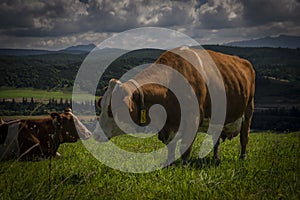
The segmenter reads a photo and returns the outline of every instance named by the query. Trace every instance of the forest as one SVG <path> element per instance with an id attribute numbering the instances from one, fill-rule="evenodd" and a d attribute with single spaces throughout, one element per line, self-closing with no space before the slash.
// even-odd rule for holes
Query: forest
<path id="1" fill-rule="evenodd" d="M 241 57 L 249 60 L 252 64 L 256 72 L 256 79 L 255 110 L 252 129 L 285 131 L 300 130 L 300 116 L 299 112 L 300 92 L 300 49 L 276 48 L 249 48 L 233 47 L 217 45 L 207 45 L 203 48 Z M 5 98 L 5 92 L 9 89 L 19 88 L 17 89 L 28 88 L 39 89 L 51 92 L 54 91 L 66 90 L 71 91 L 73 86 L 76 75 L 81 65 L 88 54 L 87 52 L 76 53 L 60 52 L 39 55 L 0 55 L 0 68 L 1 72 L 0 85 L 0 90 L 3 98 L 0 100 L 1 115 L 43 115 L 52 110 L 62 111 L 65 106 L 72 106 L 71 99 L 56 98 L 56 99 L 49 97 L 49 101 L 41 104 L 39 100 L 33 99 L 28 100 L 23 97 L 22 101 L 9 98 Z M 103 74 L 99 81 L 96 96 L 100 96 L 104 93 L 103 89 L 111 78 L 119 78 L 128 71 L 136 66 L 148 63 L 152 63 L 165 51 L 157 49 L 142 49 L 125 53 L 111 63 Z M 104 55 L 108 60 L 116 51 L 121 52 L 124 50 L 116 49 L 102 49 L 99 53 Z M 91 84 L 88 79 L 82 85 L 82 89 L 89 90 Z M 103 67 L 100 62 L 98 67 Z M 37 109 L 31 110 L 39 105 Z M 91 106 L 94 103 L 88 102 Z"/>

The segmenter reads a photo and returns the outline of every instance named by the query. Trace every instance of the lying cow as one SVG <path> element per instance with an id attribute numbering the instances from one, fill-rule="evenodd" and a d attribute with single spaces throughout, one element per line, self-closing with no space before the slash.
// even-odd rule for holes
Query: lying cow
<path id="1" fill-rule="evenodd" d="M 88 139 L 91 134 L 88 130 L 71 111 L 71 109 L 66 109 L 64 113 L 60 114 L 53 112 L 48 118 L 28 120 L 18 120 L 0 124 L 0 134 L 1 138 L 0 145 L 0 160 L 6 160 L 14 158 L 30 159 L 40 157 L 45 157 L 54 156 L 58 154 L 57 150 L 60 144 L 65 143 L 76 142 L 79 138 Z"/>
<path id="2" fill-rule="evenodd" d="M 163 143 L 168 144 L 174 137 L 173 133 L 177 131 L 180 123 L 180 107 L 173 93 L 167 88 L 157 84 L 147 84 L 139 87 L 137 83 L 143 83 L 145 79 L 156 81 L 158 76 L 164 76 L 165 81 L 172 81 L 172 77 L 160 72 L 155 65 L 162 64 L 169 66 L 182 74 L 189 82 L 195 92 L 198 100 L 200 113 L 200 127 L 204 117 L 210 118 L 211 112 L 211 101 L 204 77 L 205 73 L 201 74 L 193 67 L 191 63 L 178 55 L 181 53 L 192 59 L 198 59 L 198 64 L 206 71 L 208 66 L 202 66 L 202 62 L 199 58 L 204 50 L 188 48 L 178 48 L 174 50 L 163 53 L 154 64 L 150 66 L 135 76 L 133 80 L 130 80 L 123 83 L 115 79 L 110 80 L 109 84 L 105 93 L 98 103 L 102 108 L 99 121 L 100 125 L 107 138 L 95 133 L 95 139 L 99 141 L 105 141 L 110 138 L 117 135 L 123 134 L 114 121 L 111 106 L 111 94 L 117 90 L 122 90 L 123 93 L 128 94 L 129 103 L 126 103 L 128 107 L 132 119 L 137 125 L 141 119 L 138 110 L 141 106 L 141 101 L 147 114 L 146 119 L 146 124 L 149 123 L 149 109 L 152 105 L 157 104 L 163 105 L 167 113 L 167 117 L 165 125 L 158 133 L 158 137 Z M 249 139 L 250 127 L 254 106 L 255 77 L 255 73 L 251 64 L 247 60 L 237 57 L 211 51 L 206 51 L 214 62 L 222 77 L 224 83 L 227 101 L 227 108 L 224 127 L 220 137 L 214 138 L 214 159 L 220 160 L 218 150 L 220 138 L 225 139 L 231 139 L 240 133 L 241 155 L 239 156 L 243 159 L 246 155 L 246 146 Z M 192 144 L 185 151 L 181 153 L 182 162 L 186 163 L 191 150 Z M 174 160 L 175 150 L 174 146 L 168 145 L 168 160 Z"/>

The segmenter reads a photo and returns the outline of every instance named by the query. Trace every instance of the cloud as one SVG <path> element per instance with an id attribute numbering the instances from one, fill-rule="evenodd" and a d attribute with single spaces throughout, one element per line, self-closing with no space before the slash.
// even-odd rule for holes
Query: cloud
<path id="1" fill-rule="evenodd" d="M 293 22 L 295 25 L 300 23 L 299 18 L 300 20 L 300 5 L 299 1 L 293 0 L 275 0 L 277 1 L 259 0 L 244 1 L 236 0 L 210 0 L 203 4 L 197 9 L 198 19 L 199 21 L 198 28 L 210 29 L 214 29 L 246 27 L 258 26 L 265 25 L 269 25 L 275 22 L 288 23 Z"/>
<path id="2" fill-rule="evenodd" d="M 30 37 L 32 36 L 36 37 L 59 36 L 73 33 L 80 32 L 80 28 L 77 24 L 79 18 L 87 14 L 86 11 L 86 5 L 78 1 L 61 1 L 57 0 L 47 1 L 45 0 L 41 1 L 27 0 L 29 1 L 15 0 L 11 1 L 9 0 L 5 0 L 0 2 L 0 30 L 2 34 L 10 35 L 20 37 Z"/>
<path id="3" fill-rule="evenodd" d="M 293 0 L 284 0 L 268 1 L 253 0 L 249 1 L 243 1 L 244 11 L 243 15 L 242 16 L 244 19 L 245 25 L 250 26 L 255 26 L 260 25 L 277 22 L 292 22 L 296 24 L 300 24 L 300 14 L 299 9 L 300 11 L 300 5 L 299 1 Z"/>
<path id="4" fill-rule="evenodd" d="M 60 0 L 49 1 L 45 0 L 41 1 L 27 1 L 17 0 L 11 1 L 7 0 L 0 3 L 1 29 L 2 34 L 13 35 L 19 37 L 28 37 L 32 36 L 36 37 L 59 36 L 89 31 L 102 32 L 118 32 L 133 28 L 145 26 L 166 26 L 168 27 L 184 23 L 187 24 L 192 22 L 193 18 L 192 13 L 193 9 L 186 2 L 178 1 L 163 1 L 159 3 L 155 0 L 138 0 L 134 1 L 125 0 L 115 1 L 111 0 L 69 1 L 58 1 Z"/>
<path id="5" fill-rule="evenodd" d="M 199 23 L 197 27 L 199 28 L 210 29 L 217 29 L 240 26 L 242 23 L 242 19 L 239 17 L 242 15 L 244 8 L 240 1 L 236 0 L 209 0 L 208 2 L 200 6 L 197 10 L 198 17 L 198 21 Z"/>
<path id="6" fill-rule="evenodd" d="M 289 34 L 300 35 L 299 29 L 300 21 L 300 4 L 299 0 L 277 0 L 273 1 L 261 0 L 242 1 L 238 0 L 166 0 L 161 1 L 153 0 L 72 0 L 68 1 L 54 0 L 41 0 L 37 1 L 33 0 L 2 0 L 0 3 L 0 39 L 2 47 L 16 47 L 20 46 L 29 47 L 37 47 L 60 48 L 65 41 L 65 46 L 94 41 L 98 35 L 101 39 L 105 36 L 109 36 L 113 34 L 134 28 L 152 26 L 164 27 L 182 31 L 187 34 L 200 40 L 212 43 L 216 43 L 220 41 L 239 39 L 246 39 L 268 35 Z"/>

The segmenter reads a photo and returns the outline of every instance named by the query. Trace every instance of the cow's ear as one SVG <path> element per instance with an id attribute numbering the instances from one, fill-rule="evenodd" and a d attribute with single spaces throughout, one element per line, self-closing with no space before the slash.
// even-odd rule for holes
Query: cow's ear
<path id="1" fill-rule="evenodd" d="M 97 107 L 101 109 L 101 102 L 103 98 L 103 96 L 100 96 L 100 97 L 97 102 Z"/>
<path id="2" fill-rule="evenodd" d="M 108 86 L 107 86 L 102 89 L 105 93 L 107 91 L 108 87 Z"/>
<path id="3" fill-rule="evenodd" d="M 54 112 L 50 113 L 51 118 L 54 120 L 60 120 L 61 117 L 60 116 L 57 112 Z"/>
<path id="4" fill-rule="evenodd" d="M 114 88 L 116 85 L 117 84 L 121 85 L 122 84 L 121 81 L 120 81 L 117 79 L 112 78 L 109 82 L 108 88 Z"/>

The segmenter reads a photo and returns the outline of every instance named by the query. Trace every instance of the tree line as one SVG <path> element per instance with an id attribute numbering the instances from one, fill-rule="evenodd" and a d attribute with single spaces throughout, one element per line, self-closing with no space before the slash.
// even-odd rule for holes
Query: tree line
<path id="1" fill-rule="evenodd" d="M 51 112 L 62 112 L 66 107 L 72 108 L 72 105 L 76 105 L 77 111 L 78 111 L 82 114 L 88 115 L 93 113 L 89 113 L 89 110 L 91 110 L 91 107 L 95 107 L 97 113 L 99 113 L 99 110 L 96 105 L 96 100 L 92 101 L 72 102 L 72 99 L 67 99 L 59 98 L 61 99 L 50 98 L 45 102 L 38 101 L 33 98 L 27 99 L 29 98 L 22 98 L 22 101 L 17 102 L 14 98 L 10 100 L 4 99 L 0 102 L 0 115 L 3 116 L 16 116 L 21 115 L 28 116 L 35 115 L 33 116 L 44 115 L 48 115 L 50 111 Z"/>
<path id="2" fill-rule="evenodd" d="M 251 126 L 252 129 L 263 130 L 269 130 L 281 132 L 300 131 L 300 108 L 295 106 L 288 108 L 283 107 L 279 108 L 273 108 L 257 111 L 254 112 L 253 118 Z"/>
<path id="3" fill-rule="evenodd" d="M 34 115 L 47 115 L 51 112 L 61 112 L 67 107 L 72 108 L 72 105 L 76 105 L 76 109 L 81 113 L 79 114 L 89 115 L 94 114 L 89 111 L 93 107 L 94 107 L 98 116 L 101 110 L 96 106 L 96 101 L 92 101 L 80 102 L 73 103 L 71 99 L 65 99 L 61 98 L 59 99 L 49 98 L 49 100 L 45 102 L 37 102 L 32 98 L 28 99 L 23 97 L 22 101 L 18 102 L 14 99 L 10 101 L 3 99 L 0 103 L 0 116 L 12 116 L 23 115 L 27 116 Z M 251 126 L 251 129 L 256 130 L 271 130 L 281 132 L 300 131 L 300 108 L 295 106 L 288 108 L 283 107 L 281 108 L 274 108 L 262 110 L 255 110 Z"/>

